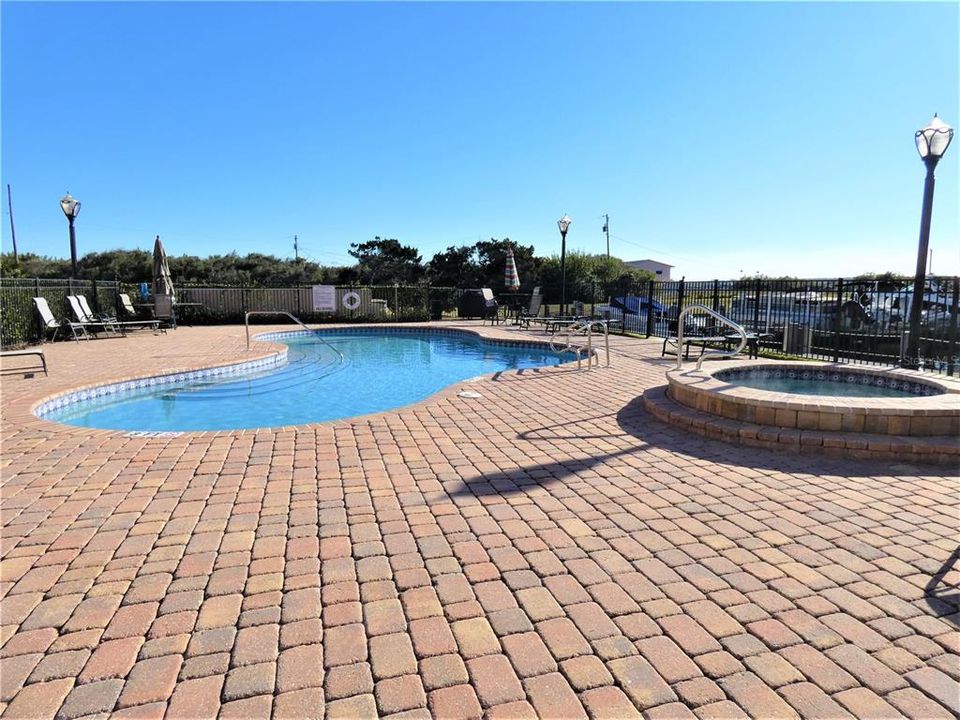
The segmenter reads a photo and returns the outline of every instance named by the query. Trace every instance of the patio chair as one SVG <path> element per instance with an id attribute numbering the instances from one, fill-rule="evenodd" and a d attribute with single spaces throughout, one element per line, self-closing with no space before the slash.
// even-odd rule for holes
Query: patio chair
<path id="1" fill-rule="evenodd" d="M 18 350 L 0 351 L 0 357 L 22 357 L 37 356 L 42 365 L 42 368 L 45 375 L 48 375 L 47 366 L 43 348 L 28 348 Z M 12 368 L 13 372 L 19 373 L 23 372 L 25 376 L 32 377 L 36 368 L 34 367 L 28 367 Z"/>
<path id="2" fill-rule="evenodd" d="M 40 297 L 34 297 L 33 300 L 35 307 L 40 317 L 41 333 L 41 340 L 44 340 L 47 332 L 52 330 L 53 334 L 51 338 L 51 342 L 55 341 L 57 333 L 65 324 L 70 330 L 74 340 L 79 341 L 79 335 L 83 335 L 84 339 L 89 339 L 86 329 L 82 324 L 76 323 L 69 321 L 61 322 L 56 319 L 50 309 L 46 298 Z"/>
<path id="3" fill-rule="evenodd" d="M 493 291 L 489 288 L 482 288 L 481 291 L 485 304 L 485 310 L 483 318 L 483 322 L 490 321 L 491 325 L 501 323 L 503 319 L 500 314 L 500 307 L 494 296 Z"/>
<path id="4" fill-rule="evenodd" d="M 137 317 L 138 313 L 131 300 L 128 294 L 124 293 L 120 293 L 119 295 L 122 311 L 128 316 L 133 317 Z"/>
<path id="5" fill-rule="evenodd" d="M 707 326 L 698 335 L 696 327 L 685 324 L 685 328 L 682 351 L 679 346 L 678 329 L 678 320 L 670 320 L 668 326 L 668 333 L 664 340 L 661 357 L 666 356 L 669 346 L 672 354 L 684 353 L 684 359 L 689 359 L 690 347 L 696 345 L 700 347 L 700 356 L 711 346 L 727 345 L 727 337 L 721 334 L 715 334 L 717 332 L 715 326 Z M 710 334 L 711 330 L 714 334 Z"/>
<path id="6" fill-rule="evenodd" d="M 92 312 L 84 295 L 75 296 L 87 318 L 92 318 L 92 322 L 97 323 L 102 323 L 113 331 L 117 331 L 124 335 L 128 329 L 142 329 L 149 328 L 156 332 L 159 328 L 159 321 L 155 320 L 143 320 L 119 321 L 116 317 L 103 314 L 97 315 Z"/>
<path id="7" fill-rule="evenodd" d="M 176 330 L 176 318 L 174 308 L 174 300 L 173 295 L 165 294 L 155 294 L 154 299 L 154 319 L 159 323 L 163 323 Z"/>
<path id="8" fill-rule="evenodd" d="M 119 332 L 119 329 L 115 327 L 115 321 L 107 320 L 100 320 L 89 314 L 84 308 L 77 296 L 68 295 L 67 298 L 68 303 L 78 324 L 87 330 L 91 331 L 95 334 L 99 332 Z"/>
<path id="9" fill-rule="evenodd" d="M 75 296 L 86 316 L 86 317 L 95 321 L 111 323 L 117 323 L 117 317 L 106 314 L 102 313 L 98 314 L 93 312 L 85 295 L 82 294 Z"/>
<path id="10" fill-rule="evenodd" d="M 517 324 L 530 329 L 530 323 L 538 318 L 542 307 L 543 297 L 539 292 L 541 288 L 537 287 L 531 297 L 530 302 L 527 308 L 522 310 L 517 319 Z"/>

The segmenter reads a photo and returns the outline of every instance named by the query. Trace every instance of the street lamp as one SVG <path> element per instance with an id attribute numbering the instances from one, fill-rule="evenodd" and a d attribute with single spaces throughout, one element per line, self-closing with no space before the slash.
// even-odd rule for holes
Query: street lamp
<path id="1" fill-rule="evenodd" d="M 916 132 L 915 137 L 917 149 L 927 169 L 925 178 L 917 262 L 909 320 L 910 326 L 906 351 L 902 361 L 902 368 L 919 369 L 919 341 L 921 318 L 925 281 L 935 179 L 934 174 L 935 167 L 946 151 L 953 137 L 953 130 L 935 115 L 931 122 L 924 128 Z"/>
<path id="2" fill-rule="evenodd" d="M 71 252 L 71 277 L 76 277 L 77 273 L 77 256 L 74 223 L 75 219 L 80 212 L 81 203 L 70 195 L 69 192 L 60 200 L 61 207 L 69 223 L 70 246 Z"/>
<path id="3" fill-rule="evenodd" d="M 561 307 L 561 316 L 566 316 L 565 259 L 565 244 L 567 232 L 572 220 L 565 213 L 564 216 L 557 221 L 558 227 L 560 231 L 562 240 L 561 255 L 561 280 L 562 284 Z"/>

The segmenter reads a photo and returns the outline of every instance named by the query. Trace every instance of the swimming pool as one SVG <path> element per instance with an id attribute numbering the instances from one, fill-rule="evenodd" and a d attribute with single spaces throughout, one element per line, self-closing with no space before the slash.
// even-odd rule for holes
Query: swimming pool
<path id="1" fill-rule="evenodd" d="M 867 372 L 847 373 L 836 371 L 828 372 L 821 369 L 809 370 L 774 366 L 769 368 L 743 368 L 714 372 L 713 377 L 731 384 L 771 392 L 819 396 L 869 398 L 907 398 L 940 394 L 943 390 L 904 378 L 888 377 L 880 373 L 872 374 Z"/>
<path id="2" fill-rule="evenodd" d="M 174 379 L 149 380 L 88 390 L 41 405 L 36 414 L 46 419 L 83 427 L 135 431 L 196 431 L 273 427 L 331 420 L 387 410 L 416 402 L 456 382 L 499 371 L 556 365 L 571 359 L 535 343 L 510 343 L 486 340 L 469 333 L 414 329 L 359 328 L 319 331 L 323 338 L 307 332 L 275 333 L 260 337 L 282 341 L 287 347 L 286 362 L 270 359 L 240 370 L 240 374 L 185 373 Z M 344 354 L 343 363 L 324 339 Z"/>

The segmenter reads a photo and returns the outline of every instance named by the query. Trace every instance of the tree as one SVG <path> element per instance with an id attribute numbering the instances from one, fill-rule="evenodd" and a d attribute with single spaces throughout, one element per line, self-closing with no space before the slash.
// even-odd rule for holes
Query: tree
<path id="1" fill-rule="evenodd" d="M 467 287 L 475 287 L 479 285 L 479 269 L 475 260 L 475 247 L 463 245 L 459 247 L 449 246 L 446 251 L 436 253 L 427 265 L 427 272 L 430 283 L 437 286 L 462 288 Z"/>
<path id="2" fill-rule="evenodd" d="M 421 256 L 416 248 L 401 245 L 397 239 L 384 239 L 376 235 L 373 240 L 358 244 L 352 242 L 349 254 L 358 260 L 357 268 L 361 284 L 391 284 L 395 283 L 408 284 L 419 282 L 423 278 L 424 269 L 421 263 Z"/>

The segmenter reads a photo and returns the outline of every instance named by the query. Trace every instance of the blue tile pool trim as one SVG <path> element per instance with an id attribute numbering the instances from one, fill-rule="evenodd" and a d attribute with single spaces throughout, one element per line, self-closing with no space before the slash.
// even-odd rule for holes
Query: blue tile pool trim
<path id="1" fill-rule="evenodd" d="M 287 361 L 287 349 L 283 347 L 281 351 L 268 357 L 244 362 L 210 368 L 153 376 L 97 386 L 69 392 L 42 402 L 33 412 L 38 417 L 43 417 L 54 411 L 79 402 L 105 396 L 132 392 L 146 388 L 174 386 L 200 379 L 241 375 L 254 371 L 284 365 Z"/>
<path id="2" fill-rule="evenodd" d="M 786 379 L 824 383 L 869 385 L 876 387 L 897 390 L 919 396 L 932 396 L 944 394 L 943 390 L 933 385 L 903 377 L 887 375 L 866 370 L 825 370 L 820 368 L 774 367 L 742 368 L 723 370 L 712 374 L 715 379 L 734 383 L 740 379 Z"/>
<path id="3" fill-rule="evenodd" d="M 449 328 L 394 326 L 364 326 L 362 327 L 341 327 L 321 328 L 307 331 L 302 330 L 271 332 L 257 335 L 255 339 L 268 341 L 296 337 L 301 337 L 312 334 L 327 335 L 365 335 L 374 334 L 378 335 L 391 334 L 442 335 L 474 338 L 486 344 L 504 347 L 542 349 L 552 350 L 549 341 L 527 339 L 523 340 L 512 340 L 497 338 L 490 338 L 469 330 Z M 581 350 L 582 355 L 586 356 L 586 350 Z"/>

